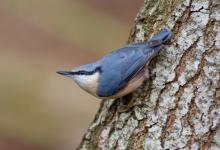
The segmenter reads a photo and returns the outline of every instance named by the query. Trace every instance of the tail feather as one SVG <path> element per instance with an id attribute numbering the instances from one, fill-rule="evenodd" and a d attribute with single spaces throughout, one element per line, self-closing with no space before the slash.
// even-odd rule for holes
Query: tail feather
<path id="1" fill-rule="evenodd" d="M 165 28 L 161 30 L 157 33 L 152 36 L 152 38 L 149 38 L 151 39 L 147 41 L 145 45 L 147 47 L 143 50 L 144 54 L 148 55 L 149 58 L 147 59 L 151 60 L 162 48 L 162 44 L 163 44 L 169 40 L 170 40 L 171 36 L 171 32 L 167 29 Z"/>
<path id="2" fill-rule="evenodd" d="M 154 35 L 153 36 L 149 41 L 161 41 L 163 43 L 168 42 L 166 41 L 170 40 L 171 36 L 171 32 L 167 29 L 165 28 L 161 30 L 159 30 L 161 31 Z"/>

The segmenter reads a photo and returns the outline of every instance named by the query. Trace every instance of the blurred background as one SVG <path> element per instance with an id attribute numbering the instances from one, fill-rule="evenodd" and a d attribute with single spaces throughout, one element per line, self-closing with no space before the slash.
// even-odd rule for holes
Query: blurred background
<path id="1" fill-rule="evenodd" d="M 113 49 L 123 46 L 128 38 L 128 35 L 133 24 L 133 20 L 142 4 L 142 0 L 56 0 L 0 0 L 0 150 L 71 150 L 77 147 L 92 120 L 99 106 L 100 100 L 93 97 L 83 91 L 71 80 L 58 75 L 54 72 L 61 69 L 71 69 L 78 65 L 91 62 L 95 60 Z"/>

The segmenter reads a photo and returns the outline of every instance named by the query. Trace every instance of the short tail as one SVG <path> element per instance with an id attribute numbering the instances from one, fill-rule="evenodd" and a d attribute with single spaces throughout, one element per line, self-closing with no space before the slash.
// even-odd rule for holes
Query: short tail
<path id="1" fill-rule="evenodd" d="M 156 33 L 158 34 L 153 35 L 153 36 L 149 41 L 149 42 L 152 41 L 161 41 L 163 43 L 168 42 L 166 41 L 170 40 L 171 36 L 171 32 L 166 28 L 163 29 L 159 31 L 161 32 Z"/>

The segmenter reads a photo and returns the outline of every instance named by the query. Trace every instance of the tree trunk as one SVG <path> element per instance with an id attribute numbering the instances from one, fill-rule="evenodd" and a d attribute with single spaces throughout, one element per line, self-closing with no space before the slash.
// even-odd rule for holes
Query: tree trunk
<path id="1" fill-rule="evenodd" d="M 167 149 L 210 149 L 214 150 L 220 149 L 220 0 L 163 0 L 145 0 L 143 7 L 140 10 L 135 20 L 135 24 L 131 32 L 128 42 L 142 42 L 163 27 L 168 27 L 172 32 L 172 40 L 158 56 L 151 61 L 150 66 L 150 79 L 146 80 L 141 87 L 131 94 L 133 96 L 127 96 L 119 100 L 103 100 L 99 110 L 95 118 L 84 137 L 78 149 L 100 149 L 104 150 L 113 149 L 118 149 L 122 150 L 127 149 L 133 150 L 146 149 L 158 150 Z M 119 111 L 122 102 L 127 103 L 132 106 L 128 111 L 122 112 Z"/>

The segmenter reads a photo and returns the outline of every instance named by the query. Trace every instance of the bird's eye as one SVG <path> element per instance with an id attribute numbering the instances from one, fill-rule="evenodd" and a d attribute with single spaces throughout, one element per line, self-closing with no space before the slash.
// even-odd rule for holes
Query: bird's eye
<path id="1" fill-rule="evenodd" d="M 120 55 L 121 60 L 122 59 L 125 59 L 127 57 L 124 55 Z"/>

